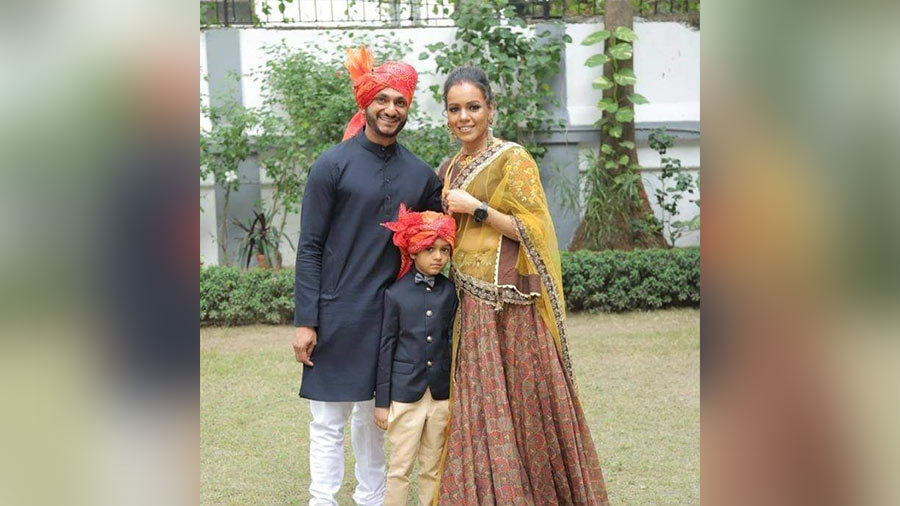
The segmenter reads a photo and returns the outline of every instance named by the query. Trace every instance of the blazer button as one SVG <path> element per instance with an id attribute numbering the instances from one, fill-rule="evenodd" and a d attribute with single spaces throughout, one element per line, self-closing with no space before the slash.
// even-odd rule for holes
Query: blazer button
<path id="1" fill-rule="evenodd" d="M 427 361 L 426 364 L 427 367 L 432 367 L 432 365 L 433 365 L 431 361 Z"/>
<path id="2" fill-rule="evenodd" d="M 426 291 L 430 292 L 431 290 L 432 292 L 432 288 L 430 287 L 426 287 Z"/>
<path id="3" fill-rule="evenodd" d="M 433 341 L 432 336 L 431 337 L 430 335 L 426 337 L 426 341 L 429 343 L 431 343 Z"/>
<path id="4" fill-rule="evenodd" d="M 426 312 L 426 316 L 431 317 L 433 314 L 432 310 L 427 310 Z"/>

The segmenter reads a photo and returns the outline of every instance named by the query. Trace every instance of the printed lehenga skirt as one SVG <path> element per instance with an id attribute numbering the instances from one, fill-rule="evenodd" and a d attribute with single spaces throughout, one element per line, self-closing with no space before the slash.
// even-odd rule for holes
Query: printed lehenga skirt
<path id="1" fill-rule="evenodd" d="M 439 504 L 450 506 L 497 505 L 608 505 L 604 481 L 595 448 L 571 379 L 566 372 L 552 337 L 534 305 L 505 304 L 501 310 L 462 291 L 460 306 L 460 331 L 447 451 L 442 473 Z"/>

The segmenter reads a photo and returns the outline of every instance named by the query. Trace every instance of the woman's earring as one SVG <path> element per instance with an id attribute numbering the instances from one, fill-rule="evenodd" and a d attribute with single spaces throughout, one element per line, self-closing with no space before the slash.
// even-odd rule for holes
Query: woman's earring
<path id="1" fill-rule="evenodd" d="M 455 137 L 452 130 L 449 125 L 447 126 L 449 138 L 449 144 L 453 145 L 455 141 Z"/>

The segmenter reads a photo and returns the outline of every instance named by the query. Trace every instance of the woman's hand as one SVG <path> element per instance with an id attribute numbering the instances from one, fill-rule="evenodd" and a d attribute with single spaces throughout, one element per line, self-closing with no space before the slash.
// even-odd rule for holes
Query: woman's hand
<path id="1" fill-rule="evenodd" d="M 446 194 L 447 207 L 450 213 L 473 214 L 476 209 L 481 205 L 481 201 L 480 201 L 464 190 L 460 189 L 452 189 Z"/>
<path id="2" fill-rule="evenodd" d="M 446 196 L 447 208 L 450 213 L 474 214 L 474 211 L 483 203 L 465 191 L 460 189 L 453 189 L 448 192 Z M 520 239 L 516 228 L 511 217 L 489 207 L 487 218 L 484 222 L 505 236 L 515 241 L 519 241 Z"/>

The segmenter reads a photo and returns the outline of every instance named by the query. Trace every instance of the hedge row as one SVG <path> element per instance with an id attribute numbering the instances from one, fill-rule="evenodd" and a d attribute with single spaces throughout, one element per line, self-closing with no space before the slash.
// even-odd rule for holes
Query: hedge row
<path id="1" fill-rule="evenodd" d="M 700 296 L 700 248 L 683 249 L 589 252 L 562 252 L 563 283 L 569 311 L 586 310 L 619 311 L 699 305 Z M 212 267 L 201 269 L 200 288 L 200 320 L 202 325 L 240 325 L 257 323 L 288 324 L 293 321 L 294 299 L 294 272 L 291 268 L 275 271 L 257 269 L 244 271 L 236 267 Z"/>
<path id="2" fill-rule="evenodd" d="M 201 269 L 200 284 L 200 317 L 201 325 L 241 325 L 258 323 L 285 324 L 293 322 L 294 304 L 294 269 L 284 269 L 276 271 L 257 269 L 245 271 L 237 267 L 224 267 L 210 266 Z"/>
<path id="3" fill-rule="evenodd" d="M 694 248 L 596 252 L 584 251 L 562 253 L 563 284 L 568 311 L 584 310 L 621 311 L 686 306 L 698 306 L 700 299 L 700 249 Z"/>

